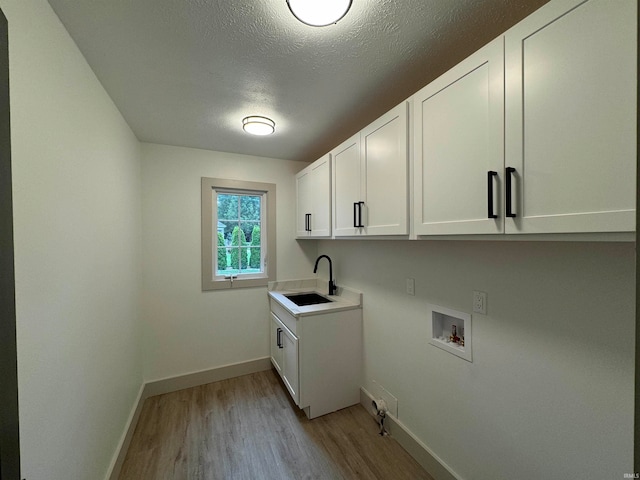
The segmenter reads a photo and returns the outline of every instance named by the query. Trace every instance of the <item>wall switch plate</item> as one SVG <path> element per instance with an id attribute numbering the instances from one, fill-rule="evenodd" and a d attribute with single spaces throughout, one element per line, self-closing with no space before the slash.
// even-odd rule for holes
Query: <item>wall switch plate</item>
<path id="1" fill-rule="evenodd" d="M 406 281 L 406 293 L 409 295 L 415 295 L 415 280 L 412 278 L 407 278 Z"/>
<path id="2" fill-rule="evenodd" d="M 485 315 L 487 314 L 487 292 L 473 291 L 473 312 Z"/>

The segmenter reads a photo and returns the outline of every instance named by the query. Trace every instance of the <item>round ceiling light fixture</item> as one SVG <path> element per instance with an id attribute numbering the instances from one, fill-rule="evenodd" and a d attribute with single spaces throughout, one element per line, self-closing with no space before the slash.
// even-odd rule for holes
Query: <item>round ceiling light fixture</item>
<path id="1" fill-rule="evenodd" d="M 274 133 L 275 129 L 275 122 L 267 117 L 259 116 L 249 116 L 242 119 L 243 130 L 248 133 L 254 135 L 265 136 Z"/>
<path id="2" fill-rule="evenodd" d="M 334 24 L 344 17 L 350 8 L 353 0 L 287 0 L 288 7 L 296 18 L 307 25 L 319 27 Z"/>

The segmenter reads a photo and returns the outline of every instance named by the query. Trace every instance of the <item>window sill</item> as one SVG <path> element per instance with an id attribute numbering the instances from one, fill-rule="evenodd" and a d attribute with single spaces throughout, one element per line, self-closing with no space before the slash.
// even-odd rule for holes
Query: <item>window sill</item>
<path id="1" fill-rule="evenodd" d="M 252 277 L 254 278 L 236 278 L 231 281 L 231 279 L 226 279 L 207 281 L 203 280 L 202 289 L 203 291 L 231 289 L 245 288 L 267 286 L 269 281 L 268 277 L 262 277 L 258 278 Z"/>

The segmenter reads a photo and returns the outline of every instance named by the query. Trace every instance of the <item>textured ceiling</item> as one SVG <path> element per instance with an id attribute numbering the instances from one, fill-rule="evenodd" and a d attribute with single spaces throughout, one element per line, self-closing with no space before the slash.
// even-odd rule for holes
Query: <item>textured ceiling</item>
<path id="1" fill-rule="evenodd" d="M 292 16 L 283 0 L 48 0 L 140 141 L 295 160 L 313 161 L 545 3 L 548 0 L 354 0 L 350 12 L 337 24 L 320 28 L 303 25 Z M 276 133 L 267 137 L 251 137 L 241 130 L 241 118 L 255 114 L 267 116 L 277 121 Z"/>

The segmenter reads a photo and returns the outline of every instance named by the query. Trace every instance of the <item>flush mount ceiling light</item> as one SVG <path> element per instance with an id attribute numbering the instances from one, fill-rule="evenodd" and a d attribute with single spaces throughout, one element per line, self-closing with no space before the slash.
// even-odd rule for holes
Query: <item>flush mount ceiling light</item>
<path id="1" fill-rule="evenodd" d="M 326 26 L 335 23 L 345 16 L 351 6 L 352 0 L 287 0 L 288 6 L 295 17 L 302 22 L 311 26 Z"/>
<path id="2" fill-rule="evenodd" d="M 275 130 L 275 122 L 267 117 L 257 116 L 247 116 L 242 121 L 244 131 L 250 134 L 255 135 L 263 136 L 272 134 Z"/>

